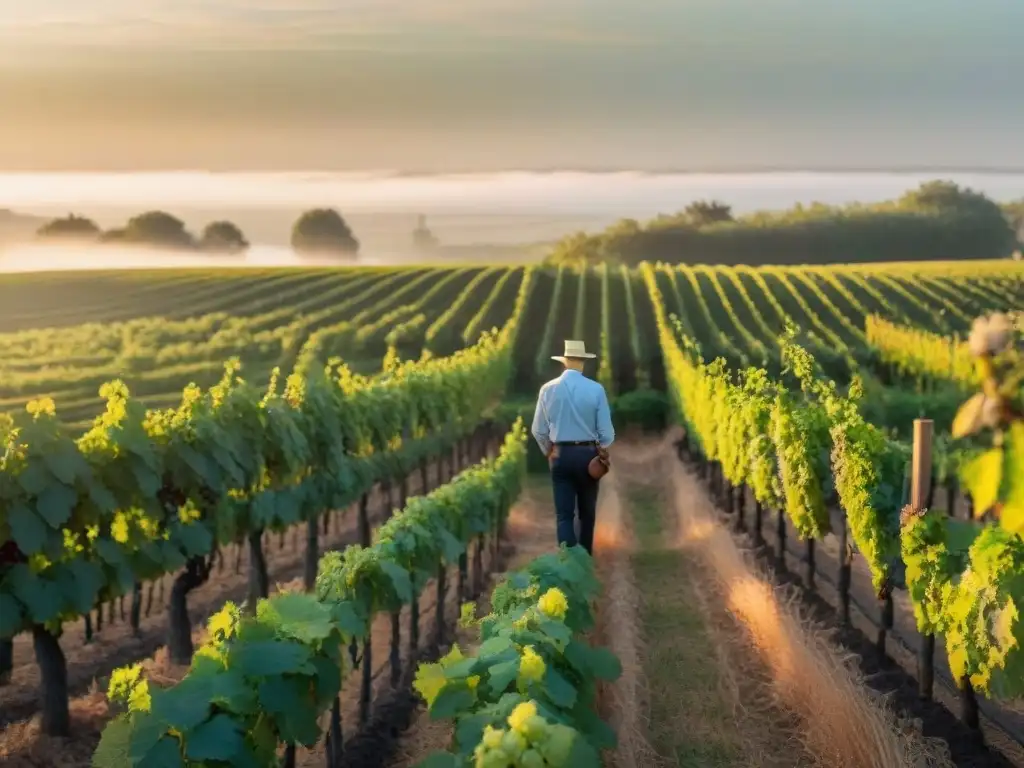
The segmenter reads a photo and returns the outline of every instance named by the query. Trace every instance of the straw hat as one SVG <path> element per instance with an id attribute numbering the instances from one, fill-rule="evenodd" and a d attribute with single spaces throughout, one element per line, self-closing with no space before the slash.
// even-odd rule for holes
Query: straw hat
<path id="1" fill-rule="evenodd" d="M 563 363 L 568 359 L 593 359 L 597 357 L 596 354 L 586 352 L 585 341 L 573 340 L 565 340 L 564 345 L 564 351 L 563 355 L 552 356 L 552 359 Z"/>

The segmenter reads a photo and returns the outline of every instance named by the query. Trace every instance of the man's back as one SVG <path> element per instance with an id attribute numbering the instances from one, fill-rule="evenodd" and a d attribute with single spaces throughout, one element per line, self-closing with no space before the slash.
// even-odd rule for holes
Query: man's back
<path id="1" fill-rule="evenodd" d="M 548 452 L 552 443 L 595 441 L 606 447 L 615 439 L 607 396 L 601 384 L 585 377 L 580 371 L 568 369 L 561 376 L 548 382 L 541 387 L 532 431 L 543 451 Z"/>

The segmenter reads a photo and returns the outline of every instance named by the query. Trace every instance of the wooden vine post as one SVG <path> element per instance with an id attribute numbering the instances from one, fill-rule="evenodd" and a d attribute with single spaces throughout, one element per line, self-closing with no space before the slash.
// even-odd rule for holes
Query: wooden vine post
<path id="1" fill-rule="evenodd" d="M 911 506 L 915 514 L 923 514 L 931 494 L 932 478 L 932 445 L 934 424 L 932 420 L 917 418 L 914 423 L 911 486 Z M 935 640 L 933 633 L 922 634 L 920 651 L 918 655 L 918 685 L 920 697 L 925 700 L 931 700 L 933 696 Z"/>

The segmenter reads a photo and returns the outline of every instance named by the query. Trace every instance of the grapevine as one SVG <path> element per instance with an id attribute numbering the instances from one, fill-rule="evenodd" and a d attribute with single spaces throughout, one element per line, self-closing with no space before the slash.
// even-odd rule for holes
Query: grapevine
<path id="1" fill-rule="evenodd" d="M 315 594 L 284 593 L 260 601 L 250 617 L 229 603 L 209 623 L 209 640 L 198 652 L 188 675 L 179 683 L 164 689 L 150 685 L 137 666 L 118 670 L 111 679 L 108 697 L 125 711 L 107 725 L 93 759 L 94 768 L 130 768 L 158 763 L 169 768 L 207 762 L 225 766 L 276 768 L 279 743 L 314 745 L 323 737 L 318 718 L 330 708 L 342 685 L 343 649 L 349 642 L 366 638 L 374 614 L 417 600 L 417 576 L 457 557 L 466 547 L 470 533 L 482 525 L 493 531 L 517 495 L 525 467 L 525 430 L 520 421 L 508 435 L 498 458 L 483 462 L 427 496 L 411 499 L 408 507 L 389 521 L 372 547 L 349 547 L 344 554 L 332 552 L 322 558 Z"/>
<path id="2" fill-rule="evenodd" d="M 1024 689 L 1024 623 L 1020 618 L 1024 603 L 1024 539 L 1024 416 L 1021 385 L 1024 380 L 1024 348 L 1007 316 L 996 315 L 976 321 L 968 345 L 975 362 L 982 390 L 964 403 L 954 423 L 953 437 L 962 438 L 989 433 L 991 446 L 959 464 L 960 478 L 974 499 L 976 514 L 992 513 L 998 521 L 980 528 L 962 521 L 953 521 L 933 511 L 908 510 L 904 522 L 901 551 L 907 564 L 907 584 L 914 600 L 917 625 L 922 632 L 944 636 L 950 668 L 956 680 L 968 680 L 974 688 L 1001 697 L 1020 696 Z"/>
<path id="3" fill-rule="evenodd" d="M 599 750 L 616 745 L 614 732 L 594 713 L 597 680 L 614 680 L 622 672 L 617 658 L 605 649 L 589 647 L 581 635 L 593 626 L 592 604 L 599 588 L 590 557 L 579 547 L 538 558 L 494 588 L 491 613 L 478 621 L 481 644 L 475 656 L 465 657 L 457 645 L 438 663 L 420 665 L 414 685 L 424 699 L 432 718 L 455 720 L 452 751 L 432 756 L 424 765 L 461 767 L 491 765 L 559 768 L 600 766 Z"/>

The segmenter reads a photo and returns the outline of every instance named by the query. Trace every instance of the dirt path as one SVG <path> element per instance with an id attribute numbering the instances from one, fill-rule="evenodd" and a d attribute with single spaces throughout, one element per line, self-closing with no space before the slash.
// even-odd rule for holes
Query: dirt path
<path id="1" fill-rule="evenodd" d="M 636 713 L 646 709 L 646 716 L 633 714 L 634 727 L 624 733 L 627 750 L 621 745 L 614 764 L 620 768 L 651 765 L 710 768 L 741 766 L 773 768 L 800 768 L 814 764 L 797 737 L 797 718 L 776 703 L 769 675 L 726 606 L 716 583 L 709 577 L 698 557 L 680 545 L 679 521 L 673 510 L 664 445 L 659 441 L 649 439 L 620 444 L 613 457 L 615 470 L 608 501 L 621 503 L 620 526 L 630 550 L 629 560 L 637 592 L 634 609 L 643 647 L 639 681 L 631 685 L 636 703 L 630 706 L 627 695 L 621 704 Z M 641 724 L 647 725 L 643 737 L 635 732 Z M 618 604 L 613 609 L 617 618 L 622 611 Z"/>
<path id="2" fill-rule="evenodd" d="M 817 764 L 846 768 L 886 768 L 952 765 L 943 744 L 924 739 L 912 731 L 904 730 L 892 710 L 868 689 L 848 654 L 839 651 L 825 632 L 805 621 L 803 611 L 790 592 L 774 587 L 747 552 L 738 545 L 730 530 L 718 521 L 718 514 L 701 485 L 675 458 L 667 443 L 658 473 L 670 494 L 664 506 L 673 511 L 676 522 L 676 546 L 698 565 L 693 577 L 717 591 L 716 603 L 727 608 L 746 639 L 751 658 L 758 659 L 772 697 L 793 719 L 791 758 L 799 747 Z"/>

